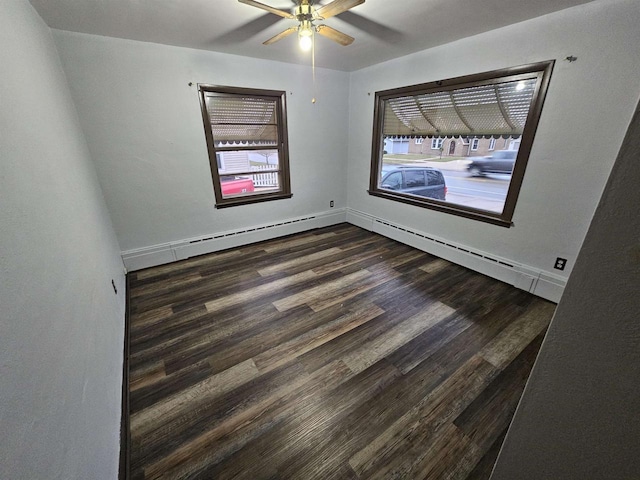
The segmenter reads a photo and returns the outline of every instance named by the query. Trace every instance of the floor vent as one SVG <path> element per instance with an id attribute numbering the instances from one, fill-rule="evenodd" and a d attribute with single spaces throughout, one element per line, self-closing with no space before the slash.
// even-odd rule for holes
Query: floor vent
<path id="1" fill-rule="evenodd" d="M 514 265 L 495 258 L 482 253 L 477 252 L 461 246 L 446 242 L 436 238 L 433 238 L 423 234 L 406 228 L 400 227 L 384 221 L 373 219 L 374 222 L 396 230 L 404 232 L 424 239 L 465 253 L 471 255 L 482 258 L 509 268 L 514 268 Z"/>

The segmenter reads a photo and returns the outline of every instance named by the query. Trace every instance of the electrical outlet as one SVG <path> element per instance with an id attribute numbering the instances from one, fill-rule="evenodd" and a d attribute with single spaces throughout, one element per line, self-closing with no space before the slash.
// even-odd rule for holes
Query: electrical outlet
<path id="1" fill-rule="evenodd" d="M 567 262 L 567 259 L 566 259 L 558 257 L 557 258 L 555 262 L 554 268 L 560 270 L 564 270 Z"/>
<path id="2" fill-rule="evenodd" d="M 332 199 L 330 202 L 330 207 L 333 208 L 334 206 L 334 202 Z"/>
<path id="3" fill-rule="evenodd" d="M 117 289 L 114 281 L 112 278 L 111 283 L 115 294 L 117 294 Z"/>

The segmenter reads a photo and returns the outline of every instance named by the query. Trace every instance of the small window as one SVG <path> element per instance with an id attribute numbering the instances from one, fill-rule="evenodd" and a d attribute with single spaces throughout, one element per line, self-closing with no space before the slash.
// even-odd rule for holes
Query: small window
<path id="1" fill-rule="evenodd" d="M 391 190 L 398 190 L 402 188 L 403 179 L 402 178 L 402 172 L 395 172 L 388 175 L 382 179 L 381 183 L 383 188 Z"/>
<path id="2" fill-rule="evenodd" d="M 426 184 L 424 170 L 408 170 L 403 173 L 405 173 L 405 183 L 407 188 L 425 186 Z"/>
<path id="3" fill-rule="evenodd" d="M 510 226 L 545 97 L 554 63 L 550 61 L 377 92 L 375 98 L 373 143 L 369 194 L 383 198 L 504 226 Z M 431 138 L 431 150 L 421 154 L 396 151 L 390 158 L 383 147 L 388 142 L 411 135 Z M 428 188 L 412 188 L 400 181 L 392 185 L 390 176 L 401 172 L 382 174 L 398 168 L 399 163 L 408 175 L 410 167 L 421 168 L 427 172 Z M 448 154 L 443 156 L 443 144 L 446 137 L 450 139 Z M 455 141 L 460 141 L 460 148 L 456 150 Z M 503 150 L 494 150 L 498 144 Z"/>
<path id="4" fill-rule="evenodd" d="M 418 145 L 422 145 L 424 140 L 424 138 L 420 137 L 415 139 L 415 144 Z"/>
<path id="5" fill-rule="evenodd" d="M 428 170 L 430 171 L 427 171 L 428 180 L 428 184 L 429 186 L 433 186 L 444 185 L 445 181 L 443 176 L 441 172 L 433 170 Z"/>
<path id="6" fill-rule="evenodd" d="M 201 108 L 210 162 L 216 204 L 216 208 L 220 208 L 291 197 L 289 174 L 287 129 L 286 120 L 285 92 L 204 85 L 199 85 Z"/>

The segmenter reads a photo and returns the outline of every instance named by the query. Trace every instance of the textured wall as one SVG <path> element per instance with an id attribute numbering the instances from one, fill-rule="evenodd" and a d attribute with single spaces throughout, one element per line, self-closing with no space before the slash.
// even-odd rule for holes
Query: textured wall
<path id="1" fill-rule="evenodd" d="M 49 28 L 42 21 L 26 0 L 0 1 L 0 203 L 0 479 L 19 480 L 113 479 L 117 478 L 122 367 L 124 304 L 124 275 L 118 247 L 94 169 Z M 113 294 L 111 278 L 117 283 L 118 295 Z"/>
<path id="2" fill-rule="evenodd" d="M 640 204 L 640 109 L 639 105 L 594 217 L 573 271 L 553 320 L 497 463 L 492 480 L 532 480 L 549 479 L 578 480 L 634 480 L 640 478 L 640 331 L 640 219 L 638 211 Z"/>

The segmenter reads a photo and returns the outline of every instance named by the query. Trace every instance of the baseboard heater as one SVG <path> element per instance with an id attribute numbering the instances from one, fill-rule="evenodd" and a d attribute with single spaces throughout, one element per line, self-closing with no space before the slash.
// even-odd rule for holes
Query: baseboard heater
<path id="1" fill-rule="evenodd" d="M 305 231 L 346 222 L 346 209 L 336 209 L 330 211 L 262 224 L 260 225 L 186 239 L 174 242 L 125 251 L 121 254 L 128 272 L 181 260 L 195 256 L 228 249 Z"/>
<path id="2" fill-rule="evenodd" d="M 448 241 L 418 230 L 413 229 L 361 212 L 351 209 L 347 209 L 347 222 L 427 252 L 510 284 L 541 297 L 557 303 L 563 292 L 567 280 L 550 272 L 544 271 L 484 252 L 473 249 L 467 246 Z"/>
<path id="3" fill-rule="evenodd" d="M 128 272 L 186 259 L 195 256 L 214 252 L 315 229 L 346 222 L 385 236 L 505 282 L 554 302 L 558 302 L 563 292 L 567 280 L 550 272 L 543 271 L 456 243 L 361 212 L 349 208 L 333 210 L 224 232 L 122 252 L 122 257 Z"/>

